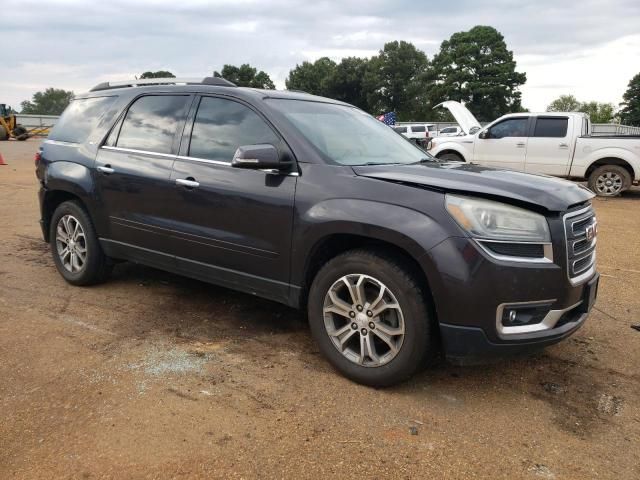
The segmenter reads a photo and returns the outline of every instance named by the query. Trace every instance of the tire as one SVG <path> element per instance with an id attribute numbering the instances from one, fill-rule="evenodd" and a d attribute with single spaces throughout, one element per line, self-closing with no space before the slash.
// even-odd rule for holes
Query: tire
<path id="1" fill-rule="evenodd" d="M 27 129 L 19 125 L 14 128 L 14 129 L 12 133 L 17 139 L 17 140 L 22 141 L 27 140 L 29 137 Z"/>
<path id="2" fill-rule="evenodd" d="M 604 165 L 595 169 L 590 175 L 588 179 L 588 185 L 590 190 L 599 196 L 606 197 L 614 197 L 626 190 L 631 186 L 631 176 L 626 169 L 618 165 Z"/>
<path id="3" fill-rule="evenodd" d="M 3 141 L 8 140 L 9 136 L 7 131 L 4 127 L 0 125 L 0 141 Z"/>
<path id="4" fill-rule="evenodd" d="M 449 152 L 438 156 L 437 158 L 445 162 L 463 162 L 465 161 L 460 155 L 456 153 Z"/>
<path id="5" fill-rule="evenodd" d="M 112 269 L 112 262 L 104 254 L 97 238 L 93 224 L 88 214 L 82 206 L 76 201 L 67 201 L 60 204 L 53 213 L 50 225 L 50 246 L 55 265 L 58 271 L 67 282 L 74 285 L 83 286 L 97 284 L 107 279 Z M 71 253 L 68 249 L 71 241 Z M 77 223 L 79 230 L 75 229 Z M 72 236 L 76 231 L 76 237 Z M 82 255 L 84 249 L 84 260 Z M 67 254 L 65 255 L 65 245 Z"/>
<path id="6" fill-rule="evenodd" d="M 335 368 L 349 379 L 362 384 L 375 387 L 386 387 L 406 380 L 438 353 L 433 322 L 425 295 L 418 281 L 402 263 L 376 252 L 365 250 L 353 250 L 335 257 L 323 266 L 314 279 L 309 292 L 308 315 L 312 335 L 324 355 Z M 361 281 L 366 302 L 358 302 L 356 285 Z M 390 307 L 379 311 L 383 303 L 393 305 L 395 300 L 400 309 Z M 381 301 L 377 302 L 381 284 L 386 289 Z M 342 352 L 337 346 L 344 340 Z M 369 347 L 374 349 L 373 355 L 369 355 Z M 345 278 L 352 288 L 346 287 Z M 367 348 L 363 355 L 363 342 Z"/>

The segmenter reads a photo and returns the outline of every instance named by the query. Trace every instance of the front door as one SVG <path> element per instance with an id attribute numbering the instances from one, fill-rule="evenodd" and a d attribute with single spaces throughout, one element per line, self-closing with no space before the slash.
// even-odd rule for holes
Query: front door
<path id="1" fill-rule="evenodd" d="M 227 98 L 203 96 L 199 101 L 189 133 L 189 125 L 185 130 L 179 157 L 175 161 L 171 179 L 174 184 L 171 205 L 174 220 L 177 261 L 179 267 L 191 275 L 242 290 L 284 301 L 288 294 L 289 267 L 296 174 L 280 174 L 231 167 L 231 161 L 236 150 L 240 145 L 271 144 L 283 152 L 288 148 L 265 120 L 247 105 Z"/>
<path id="2" fill-rule="evenodd" d="M 122 119 L 115 125 L 106 142 L 99 150 L 95 164 L 95 174 L 97 181 L 97 193 L 104 209 L 108 214 L 108 231 L 105 241 L 132 252 L 137 252 L 152 264 L 160 252 L 168 253 L 171 247 L 168 234 L 170 226 L 166 215 L 168 197 L 173 188 L 171 180 L 171 171 L 191 96 L 187 95 L 149 95 L 140 97 L 133 102 Z"/>
<path id="3" fill-rule="evenodd" d="M 486 131 L 485 138 L 480 138 L 478 134 L 474 143 L 474 162 L 482 165 L 519 170 L 524 170 L 528 137 L 528 125 L 529 119 L 526 117 L 510 117 L 492 125 Z"/>

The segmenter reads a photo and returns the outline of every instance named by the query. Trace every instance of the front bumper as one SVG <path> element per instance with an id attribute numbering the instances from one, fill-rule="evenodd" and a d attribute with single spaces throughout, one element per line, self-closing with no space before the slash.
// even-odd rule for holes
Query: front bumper
<path id="1" fill-rule="evenodd" d="M 572 284 L 567 277 L 564 244 L 554 244 L 554 261 L 544 264 L 528 264 L 496 260 L 488 257 L 472 240 L 464 238 L 450 238 L 429 252 L 435 274 L 429 278 L 440 326 L 441 337 L 444 353 L 447 359 L 458 364 L 480 363 L 489 357 L 499 357 L 530 352 L 558 342 L 570 336 L 584 324 L 595 299 L 599 275 L 595 272 L 588 278 L 578 284 Z M 545 309 L 538 322 L 522 326 L 503 326 L 503 313 L 511 309 L 538 307 Z"/>
<path id="2" fill-rule="evenodd" d="M 494 342 L 489 339 L 482 328 L 474 327 L 468 327 L 446 324 L 440 324 L 440 331 L 446 357 L 451 363 L 462 365 L 479 364 L 491 359 L 531 353 L 559 342 L 576 332 L 586 321 L 589 313 L 581 313 L 574 321 L 556 329 L 547 331 L 544 335 L 540 335 L 529 339 Z"/>

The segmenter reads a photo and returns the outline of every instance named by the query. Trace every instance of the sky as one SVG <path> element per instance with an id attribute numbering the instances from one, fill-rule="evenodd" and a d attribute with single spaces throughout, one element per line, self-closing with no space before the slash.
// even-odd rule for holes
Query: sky
<path id="1" fill-rule="evenodd" d="M 0 51 L 0 101 L 18 108 L 21 101 L 30 99 L 34 92 L 50 87 L 82 92 L 101 82 L 130 79 L 146 70 L 168 70 L 181 77 L 204 77 L 228 64 L 248 63 L 269 74 L 278 88 L 283 88 L 289 70 L 297 64 L 324 56 L 337 60 L 346 56 L 372 57 L 390 40 L 409 40 L 431 58 L 439 49 L 440 43 L 456 32 L 467 30 L 476 25 L 491 25 L 502 33 L 517 63 L 517 70 L 527 74 L 527 83 L 522 87 L 523 105 L 533 111 L 543 111 L 552 100 L 563 94 L 573 94 L 580 100 L 619 103 L 631 77 L 640 72 L 640 0 L 539 0 L 495 1 L 345 0 L 340 1 L 256 0 L 127 0 L 47 0 L 0 0 L 0 21 L 4 48 Z"/>

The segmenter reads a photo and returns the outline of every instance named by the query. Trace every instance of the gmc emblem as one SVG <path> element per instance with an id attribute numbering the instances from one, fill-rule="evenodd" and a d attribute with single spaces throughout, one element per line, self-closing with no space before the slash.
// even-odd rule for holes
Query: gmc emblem
<path id="1" fill-rule="evenodd" d="M 592 241 L 595 237 L 597 232 L 597 228 L 595 222 L 594 224 L 587 226 L 585 232 L 587 241 Z"/>

